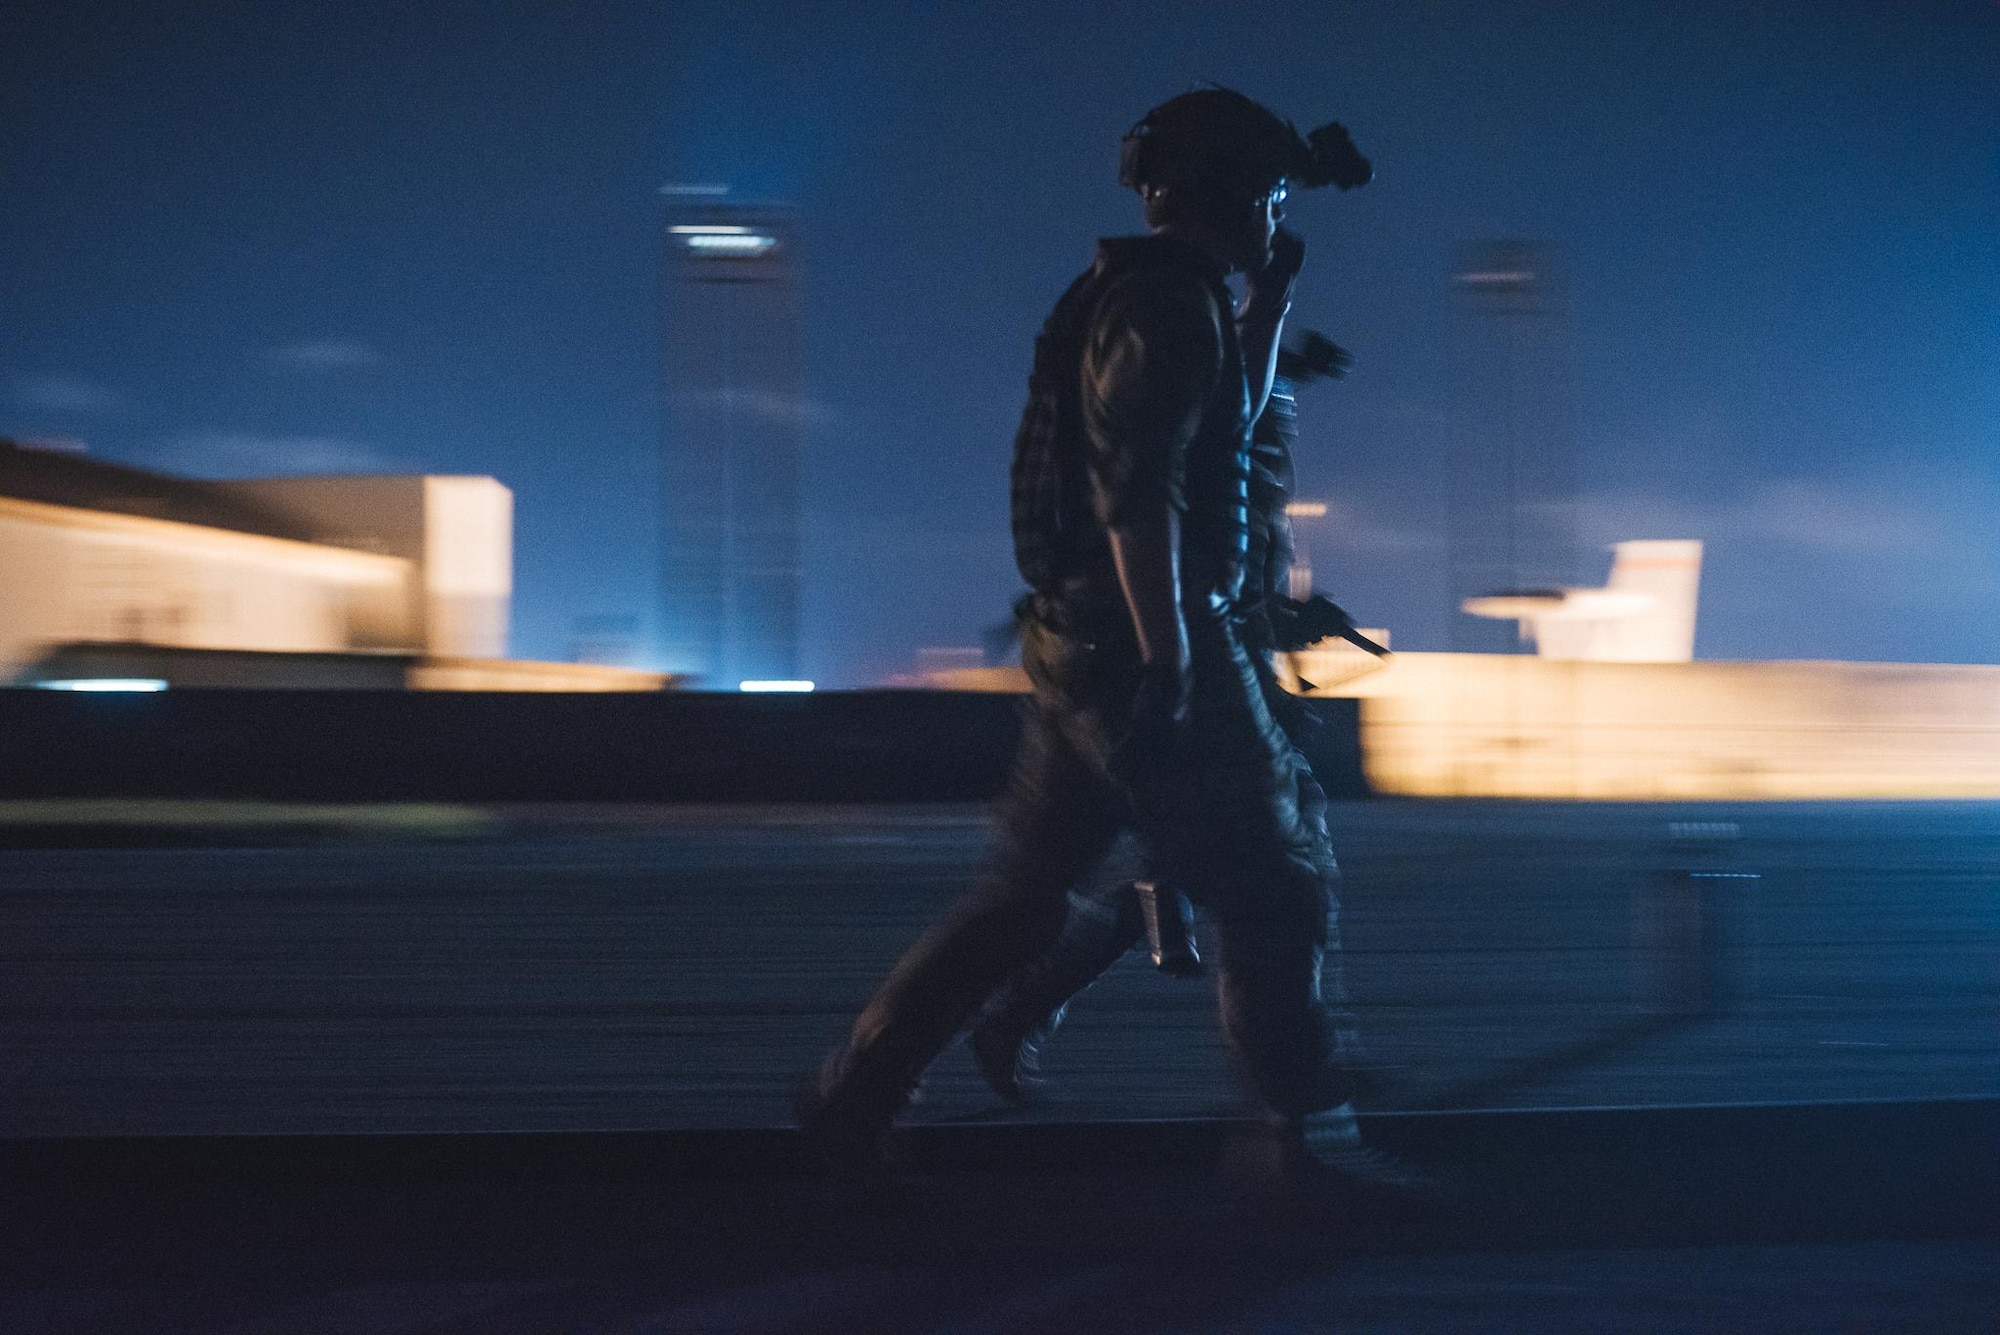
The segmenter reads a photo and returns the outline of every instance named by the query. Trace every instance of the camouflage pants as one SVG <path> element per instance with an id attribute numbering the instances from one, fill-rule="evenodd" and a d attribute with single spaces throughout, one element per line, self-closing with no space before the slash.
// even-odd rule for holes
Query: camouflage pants
<path id="1" fill-rule="evenodd" d="M 854 1025 L 837 1078 L 906 1088 L 993 994 L 1055 946 L 1069 917 L 1068 892 L 1092 875 L 1122 832 L 1131 831 L 1149 868 L 1186 891 L 1212 920 L 1223 1031 L 1251 1093 L 1275 1116 L 1295 1118 L 1345 1102 L 1351 1086 L 1326 994 L 1335 871 L 1319 812 L 1301 808 L 1319 789 L 1273 717 L 1235 625 L 1217 602 L 1188 608 L 1192 691 L 1184 742 L 1173 755 L 1139 763 L 1122 752 L 1140 674 L 1129 636 L 1091 636 L 1046 609 L 1023 622 L 1023 662 L 1034 688 L 1010 785 L 998 808 L 995 856 L 980 884 L 907 952 Z"/>
<path id="2" fill-rule="evenodd" d="M 1145 938 L 1145 923 L 1130 864 L 1114 857 L 1112 873 L 1098 876 L 1092 883 L 1069 892 L 1067 923 L 1055 944 L 1004 983 L 985 1003 L 975 1024 L 1015 1042 L 1032 1034 L 1040 1044 L 1061 1024 L 1070 1003 Z M 1340 1048 L 1349 1058 L 1359 1053 L 1351 1017 L 1339 1008 L 1346 1002 L 1339 964 L 1335 863 L 1329 847 L 1320 858 L 1327 887 L 1327 934 L 1322 949 L 1321 991 L 1339 1026 Z M 1327 798 L 1308 766 L 1299 766 L 1301 814 L 1323 833 Z"/>

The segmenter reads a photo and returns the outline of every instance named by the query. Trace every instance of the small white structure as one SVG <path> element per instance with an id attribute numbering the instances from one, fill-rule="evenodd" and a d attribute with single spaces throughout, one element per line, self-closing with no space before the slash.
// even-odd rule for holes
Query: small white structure
<path id="1" fill-rule="evenodd" d="M 1671 663 L 1692 661 L 1702 552 L 1699 540 L 1633 540 L 1615 544 L 1612 569 L 1605 587 L 1507 593 L 1465 600 L 1461 609 L 1469 615 L 1519 621 L 1524 639 L 1532 639 L 1540 657 L 1570 661 Z"/>

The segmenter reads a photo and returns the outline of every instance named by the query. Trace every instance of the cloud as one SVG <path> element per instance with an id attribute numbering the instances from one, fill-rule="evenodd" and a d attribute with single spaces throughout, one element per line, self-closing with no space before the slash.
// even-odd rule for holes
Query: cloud
<path id="1" fill-rule="evenodd" d="M 1948 523 L 1933 505 L 1913 503 L 1909 498 L 1881 491 L 1848 492 L 1823 484 L 1787 480 L 1760 489 L 1743 508 L 1743 519 L 1774 542 L 1823 553 L 1873 556 L 1928 551 L 1947 538 Z"/>
<path id="2" fill-rule="evenodd" d="M 1444 539 L 1440 530 L 1395 521 L 1369 506 L 1329 499 L 1325 517 L 1294 517 L 1293 527 L 1297 543 L 1304 549 L 1387 555 L 1404 554 L 1442 547 Z"/>
<path id="3" fill-rule="evenodd" d="M 421 471 L 415 464 L 370 444 L 335 437 L 262 435 L 251 433 L 185 433 L 158 444 L 146 453 L 146 465 L 166 471 L 204 477 L 228 477 L 349 473 L 405 473 Z"/>
<path id="4" fill-rule="evenodd" d="M 1948 497 L 1919 482 L 1902 486 L 1842 484 L 1800 479 L 1781 479 L 1751 486 L 1707 505 L 1683 498 L 1637 493 L 1600 493 L 1582 497 L 1578 504 L 1578 532 L 1584 543 L 1603 546 L 1622 539 L 1641 537 L 1695 537 L 1723 546 L 1780 548 L 1811 555 L 1874 558 L 1919 556 L 1939 550 L 1954 541 L 1952 510 Z"/>
<path id="5" fill-rule="evenodd" d="M 289 342 L 273 349 L 269 356 L 279 364 L 294 369 L 319 372 L 350 370 L 379 365 L 384 359 L 380 352 L 367 344 L 352 340 L 327 339 Z"/>
<path id="6" fill-rule="evenodd" d="M 117 392 L 102 384 L 80 377 L 58 374 L 44 375 L 16 375 L 9 379 L 9 397 L 17 404 L 51 411 L 92 416 L 108 416 L 118 414 L 124 407 L 124 400 Z"/>

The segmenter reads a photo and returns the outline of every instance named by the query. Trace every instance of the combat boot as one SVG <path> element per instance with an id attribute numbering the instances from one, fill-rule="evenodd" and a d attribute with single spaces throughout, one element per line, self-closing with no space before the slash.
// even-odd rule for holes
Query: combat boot
<path id="1" fill-rule="evenodd" d="M 837 1172 L 863 1171 L 886 1164 L 886 1144 L 896 1118 L 911 1101 L 918 1081 L 902 1073 L 892 1074 L 877 1063 L 854 1059 L 845 1053 L 835 1053 L 816 1072 L 801 1079 L 793 1089 L 792 1112 L 809 1160 L 815 1166 Z"/>
<path id="2" fill-rule="evenodd" d="M 1041 1065 L 1041 1051 L 1067 1013 L 1065 1004 L 1038 1021 L 1023 1020 L 1019 1009 L 991 1012 L 983 1016 L 967 1034 L 966 1044 L 976 1066 L 989 1088 L 1002 1100 L 1016 1107 L 1028 1105 L 1038 1096 L 1046 1082 Z"/>
<path id="3" fill-rule="evenodd" d="M 1355 1205 L 1380 1222 L 1411 1222 L 1455 1205 L 1458 1189 L 1447 1177 L 1364 1141 L 1351 1103 L 1277 1123 L 1280 1177 L 1307 1200 Z"/>

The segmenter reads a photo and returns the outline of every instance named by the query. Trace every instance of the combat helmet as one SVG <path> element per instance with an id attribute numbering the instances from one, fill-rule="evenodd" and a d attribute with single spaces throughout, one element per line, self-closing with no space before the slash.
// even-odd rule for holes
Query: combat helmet
<path id="1" fill-rule="evenodd" d="M 1333 184 L 1346 191 L 1372 179 L 1372 164 L 1358 152 L 1344 127 L 1333 121 L 1302 137 L 1291 123 L 1247 96 L 1222 86 L 1208 86 L 1178 95 L 1152 109 L 1126 133 L 1121 145 L 1120 183 L 1143 194 L 1155 186 L 1207 194 L 1258 195 L 1282 184 L 1313 188 Z"/>

